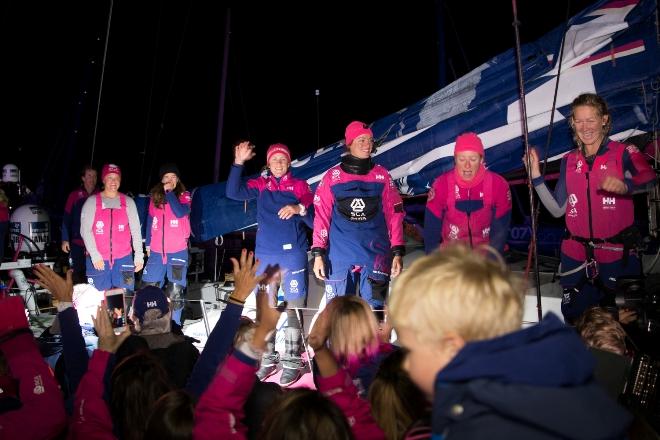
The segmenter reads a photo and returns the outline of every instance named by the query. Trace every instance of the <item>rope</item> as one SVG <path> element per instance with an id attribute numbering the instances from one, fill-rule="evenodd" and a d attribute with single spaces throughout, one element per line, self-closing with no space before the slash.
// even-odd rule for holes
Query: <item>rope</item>
<path id="1" fill-rule="evenodd" d="M 107 57 L 108 48 L 111 25 L 112 16 L 114 5 L 114 0 L 110 0 L 110 7 L 106 31 L 106 36 L 104 44 L 104 51 L 102 63 L 100 83 L 97 104 L 94 127 L 92 144 L 91 155 L 89 163 L 93 166 L 94 160 L 95 148 L 97 135 L 100 110 L 104 79 Z"/>
<path id="2" fill-rule="evenodd" d="M 531 162 L 527 121 L 524 81 L 522 67 L 519 28 L 520 23 L 518 19 L 517 6 L 517 0 L 512 0 L 512 5 L 514 20 L 513 25 L 515 33 L 515 38 L 516 60 L 518 76 L 520 111 L 525 151 L 528 163 L 528 170 L 531 170 Z M 536 205 L 535 207 L 531 173 L 528 173 L 528 184 L 530 207 L 530 212 L 532 235 L 530 243 L 531 254 L 533 254 L 536 277 L 537 307 L 538 317 L 539 323 L 542 319 L 542 308 L 540 282 L 540 276 L 538 268 L 538 256 L 536 240 L 537 228 L 536 221 Z"/>
<path id="3" fill-rule="evenodd" d="M 167 114 L 171 97 L 175 82 L 183 46 L 189 25 L 192 3 L 189 1 L 186 17 L 184 23 L 182 32 L 178 47 L 173 70 L 165 100 L 163 111 L 160 119 L 159 128 L 154 146 L 154 152 L 147 177 L 147 181 L 152 174 L 155 166 L 155 162 L 165 126 L 165 121 Z"/>
<path id="4" fill-rule="evenodd" d="M 154 85 L 158 63 L 159 43 L 161 30 L 163 9 L 163 4 L 161 3 L 160 5 L 156 32 L 154 52 L 154 57 L 152 66 L 151 79 L 147 112 L 144 134 L 144 142 L 143 151 L 141 152 L 142 158 L 142 163 L 140 169 L 140 176 L 138 182 L 138 187 L 142 184 L 144 176 L 144 169 L 149 141 L 149 137 L 152 109 L 153 105 Z M 147 176 L 145 183 L 145 194 L 149 191 L 148 185 L 150 176 Z"/>

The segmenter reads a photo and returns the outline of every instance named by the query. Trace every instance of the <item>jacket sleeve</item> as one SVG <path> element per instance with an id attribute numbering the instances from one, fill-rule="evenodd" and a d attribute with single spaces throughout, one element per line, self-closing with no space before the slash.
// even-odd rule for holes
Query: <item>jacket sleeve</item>
<path id="1" fill-rule="evenodd" d="M 405 245 L 403 230 L 403 221 L 405 214 L 403 207 L 403 203 L 397 187 L 388 172 L 387 175 L 387 180 L 382 193 L 383 207 L 385 219 L 387 225 L 391 247 Z"/>
<path id="2" fill-rule="evenodd" d="M 130 231 L 134 255 L 134 260 L 135 264 L 144 262 L 144 256 L 140 221 L 135 201 L 130 197 L 126 195 L 126 205 Z"/>
<path id="3" fill-rule="evenodd" d="M 259 196 L 260 190 L 257 179 L 251 179 L 244 183 L 241 181 L 241 177 L 244 167 L 241 165 L 232 164 L 227 182 L 226 183 L 226 197 L 233 200 L 243 201 L 257 198 Z"/>
<path id="4" fill-rule="evenodd" d="M 171 191 L 166 193 L 167 204 L 170 204 L 172 211 L 177 218 L 181 218 L 185 216 L 190 214 L 191 204 L 192 199 L 188 191 L 183 192 L 178 198 L 174 192 Z"/>
<path id="5" fill-rule="evenodd" d="M 568 197 L 566 186 L 567 160 L 567 155 L 565 155 L 562 160 L 560 167 L 560 174 L 554 192 L 550 192 L 542 176 L 533 179 L 532 182 L 538 195 L 540 200 L 548 211 L 556 218 L 560 217 L 565 214 Z"/>
<path id="6" fill-rule="evenodd" d="M 68 197 L 65 206 L 62 219 L 62 226 L 61 231 L 62 235 L 61 237 L 62 241 L 70 241 L 71 230 L 72 222 L 72 212 L 73 206 L 75 199 L 75 192 L 71 192 Z"/>
<path id="7" fill-rule="evenodd" d="M 0 438 L 13 439 L 49 439 L 58 437 L 66 428 L 66 417 L 63 400 L 58 384 L 41 356 L 32 333 L 22 333 L 2 343 L 0 349 L 4 354 L 13 377 L 19 381 L 19 394 L 22 405 L 19 409 L 0 414 Z"/>
<path id="8" fill-rule="evenodd" d="M 146 231 L 145 244 L 146 247 L 150 247 L 150 244 L 152 236 L 153 216 L 151 210 L 151 205 L 150 208 L 148 212 L 145 231 Z"/>
<path id="9" fill-rule="evenodd" d="M 187 391 L 197 398 L 202 395 L 207 388 L 223 359 L 225 359 L 232 346 L 234 337 L 239 327 L 243 307 L 229 302 L 226 307 L 222 312 L 219 319 L 208 338 L 203 351 L 193 369 L 190 377 L 186 386 Z"/>
<path id="10" fill-rule="evenodd" d="M 352 431 L 356 439 L 385 439 L 384 434 L 373 418 L 369 402 L 363 399 L 358 397 L 358 391 L 351 378 L 344 369 L 340 368 L 335 376 L 325 377 L 318 375 L 317 380 L 319 391 L 327 397 L 341 409 L 349 423 Z"/>
<path id="11" fill-rule="evenodd" d="M 491 223 L 490 236 L 490 245 L 503 255 L 511 221 L 512 207 L 511 191 L 508 184 L 505 179 L 498 175 L 494 176 L 493 213 L 493 219 Z"/>
<path id="12" fill-rule="evenodd" d="M 438 249 L 439 246 L 442 241 L 442 235 L 443 219 L 446 208 L 446 185 L 442 176 L 438 176 L 433 183 L 428 193 L 424 221 L 423 235 L 425 251 L 428 254 Z"/>
<path id="13" fill-rule="evenodd" d="M 81 380 L 88 368 L 89 359 L 77 312 L 74 307 L 70 307 L 58 313 L 58 318 L 62 335 L 64 360 L 66 367 L 66 374 L 69 384 L 71 395 L 75 394 L 77 388 Z"/>
<path id="14" fill-rule="evenodd" d="M 634 145 L 628 145 L 623 153 L 623 164 L 624 172 L 629 173 L 630 177 L 626 177 L 625 181 L 629 193 L 637 193 L 651 190 L 656 185 L 656 174 L 647 161 L 642 153 Z"/>
<path id="15" fill-rule="evenodd" d="M 101 197 L 100 195 L 96 195 L 87 198 L 83 206 L 81 213 L 81 218 L 80 233 L 85 245 L 86 250 L 89 254 L 90 258 L 92 262 L 102 260 L 102 257 L 96 246 L 96 242 L 94 238 L 92 230 L 96 211 L 96 197 Z"/>
<path id="16" fill-rule="evenodd" d="M 243 407 L 254 385 L 258 362 L 238 351 L 235 352 L 228 358 L 208 388 L 201 397 L 196 408 L 193 432 L 194 440 L 219 439 L 242 439 L 246 438 L 247 429 L 242 423 L 244 416 L 244 411 Z"/>
<path id="17" fill-rule="evenodd" d="M 82 380 L 76 393 L 73 416 L 70 427 L 70 434 L 72 439 L 114 439 L 112 419 L 106 403 L 103 398 L 104 390 L 104 375 L 111 353 L 96 349 L 93 354 L 89 363 L 89 368 Z"/>
<path id="18" fill-rule="evenodd" d="M 328 245 L 328 233 L 330 228 L 333 209 L 335 201 L 330 185 L 329 173 L 326 172 L 316 189 L 313 200 L 314 208 L 313 235 L 313 243 L 312 247 L 317 248 L 327 249 Z"/>

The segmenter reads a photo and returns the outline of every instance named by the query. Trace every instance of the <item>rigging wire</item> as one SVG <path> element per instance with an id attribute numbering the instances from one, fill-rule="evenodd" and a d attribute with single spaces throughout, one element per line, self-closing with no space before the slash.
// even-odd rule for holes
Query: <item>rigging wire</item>
<path id="1" fill-rule="evenodd" d="M 566 17 L 564 21 L 564 30 L 561 42 L 560 54 L 557 66 L 557 73 L 554 90 L 553 101 L 551 108 L 550 121 L 548 127 L 548 133 L 546 143 L 543 154 L 543 163 L 541 171 L 541 176 L 545 179 L 550 145 L 551 145 L 552 134 L 557 103 L 558 90 L 560 83 L 561 73 L 561 69 L 563 65 L 563 61 L 566 39 L 566 33 L 568 29 L 568 22 L 570 18 L 570 0 L 567 1 Z M 530 241 L 528 256 L 525 272 L 525 276 L 527 276 L 531 268 L 532 260 L 532 239 Z M 537 201 L 535 210 L 536 216 L 535 221 L 538 226 L 538 219 L 540 211 L 540 201 Z M 537 237 L 533 237 L 534 242 Z M 535 242 L 533 246 L 537 246 Z"/>
<path id="2" fill-rule="evenodd" d="M 102 95 L 105 72 L 111 25 L 114 6 L 114 0 L 110 0 L 110 7 L 108 17 L 104 46 L 104 50 L 101 69 L 101 74 L 95 119 L 92 143 L 91 154 L 89 162 L 93 167 L 94 163 L 94 158 L 98 127 L 99 117 Z"/>
<path id="3" fill-rule="evenodd" d="M 231 32 L 231 8 L 227 8 L 226 12 L 224 48 L 223 53 L 223 62 L 220 93 L 219 101 L 218 120 L 216 135 L 216 139 L 213 174 L 213 183 L 219 183 L 220 160 L 221 161 L 222 142 L 224 123 L 226 87 L 228 70 L 228 66 Z"/>
<path id="4" fill-rule="evenodd" d="M 158 131 L 155 143 L 154 144 L 154 150 L 147 177 L 147 181 L 152 174 L 155 166 L 155 163 L 165 126 L 165 121 L 168 112 L 170 99 L 173 91 L 183 46 L 189 25 L 192 6 L 192 0 L 188 4 L 188 8 L 185 19 L 181 36 L 178 47 L 173 70 L 165 100 L 162 115 L 160 119 Z"/>
<path id="5" fill-rule="evenodd" d="M 450 24 L 455 36 L 460 53 L 462 57 L 468 72 L 472 70 L 468 59 L 467 54 L 463 45 L 450 9 L 449 10 L 448 2 L 443 2 L 442 6 L 444 7 L 447 16 Z M 454 79 L 457 79 L 455 71 L 454 73 Z M 452 64 L 452 72 L 454 70 Z"/>
<path id="6" fill-rule="evenodd" d="M 142 185 L 144 174 L 144 170 L 148 146 L 149 144 L 149 139 L 151 116 L 153 104 L 154 87 L 158 62 L 159 45 L 162 22 L 163 8 L 163 3 L 160 3 L 156 34 L 154 44 L 154 57 L 152 67 L 151 82 L 150 86 L 148 104 L 146 122 L 145 120 L 144 143 L 143 149 L 141 153 L 142 157 L 142 163 L 140 169 L 140 176 L 138 182 L 138 188 Z M 149 191 L 148 188 L 149 175 L 145 182 L 145 193 Z"/>
<path id="7" fill-rule="evenodd" d="M 229 62 L 233 67 L 233 73 L 231 79 L 234 87 L 229 87 L 228 93 L 230 102 L 235 101 L 238 103 L 243 124 L 245 128 L 246 138 L 248 140 L 254 141 L 248 116 L 248 112 L 243 91 L 242 82 L 243 74 L 241 70 L 240 53 L 240 44 L 239 47 L 239 51 L 229 51 Z"/>
<path id="8" fill-rule="evenodd" d="M 524 143 L 528 169 L 531 169 L 531 162 L 527 118 L 524 83 L 521 56 L 520 36 L 519 29 L 520 23 L 518 19 L 517 0 L 512 0 L 513 20 L 513 24 L 515 36 L 515 43 L 516 61 L 518 76 L 520 111 Z M 528 171 L 528 188 L 529 192 L 531 227 L 532 233 L 530 247 L 533 252 L 537 299 L 537 311 L 539 323 L 542 318 L 542 309 L 540 283 L 540 274 L 538 268 L 538 256 L 536 238 L 537 231 L 536 218 L 536 210 L 531 175 Z"/>

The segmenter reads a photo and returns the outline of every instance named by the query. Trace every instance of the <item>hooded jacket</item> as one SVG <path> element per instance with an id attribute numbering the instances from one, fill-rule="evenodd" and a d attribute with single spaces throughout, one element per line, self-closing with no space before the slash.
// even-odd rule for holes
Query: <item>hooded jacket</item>
<path id="1" fill-rule="evenodd" d="M 566 326 L 551 312 L 537 325 L 493 339 L 468 343 L 436 377 L 432 425 L 435 439 L 474 439 L 487 437 L 493 439 L 623 439 L 632 417 L 614 401 L 593 380 L 594 359 L 573 330 Z"/>

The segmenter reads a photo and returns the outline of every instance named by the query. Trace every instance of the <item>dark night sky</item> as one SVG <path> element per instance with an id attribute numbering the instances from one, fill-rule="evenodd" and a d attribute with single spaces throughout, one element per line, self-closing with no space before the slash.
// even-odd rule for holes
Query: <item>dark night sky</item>
<path id="1" fill-rule="evenodd" d="M 288 144 L 296 156 L 317 148 L 317 137 L 323 146 L 341 139 L 345 125 L 355 118 L 370 122 L 426 97 L 438 89 L 437 4 L 432 1 L 390 2 L 338 2 L 295 6 L 244 6 L 233 8 L 221 176 L 222 181 L 232 159 L 231 144 L 239 138 L 250 138 L 262 154 L 253 160 L 252 172 L 264 163 L 265 147 L 277 141 Z M 121 189 L 144 192 L 152 185 L 160 162 L 176 161 L 189 188 L 212 182 L 224 40 L 225 6 L 217 2 L 148 0 L 142 1 L 115 0 L 114 4 L 93 162 L 115 161 L 125 170 Z M 0 105 L 4 106 L 0 126 L 1 164 L 16 162 L 23 170 L 23 182 L 34 189 L 40 180 L 46 184 L 47 206 L 57 206 L 63 196 L 75 186 L 79 167 L 90 160 L 109 2 L 97 0 L 58 2 L 12 0 L 3 2 L 0 12 L 0 53 L 4 54 L 0 78 Z M 479 2 L 445 0 L 443 30 L 447 49 L 447 76 L 448 82 L 514 45 L 511 2 L 502 0 Z M 523 43 L 532 41 L 561 23 L 566 16 L 566 1 L 540 3 L 530 0 L 520 0 L 518 5 Z M 584 0 L 571 2 L 571 16 L 592 2 Z M 317 104 L 314 89 L 320 89 L 319 107 L 320 132 L 317 128 Z"/>

